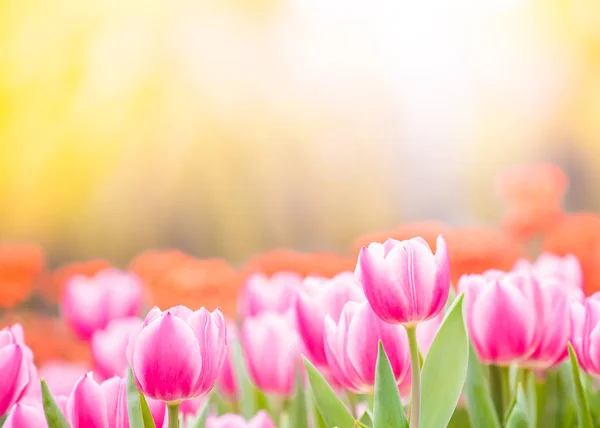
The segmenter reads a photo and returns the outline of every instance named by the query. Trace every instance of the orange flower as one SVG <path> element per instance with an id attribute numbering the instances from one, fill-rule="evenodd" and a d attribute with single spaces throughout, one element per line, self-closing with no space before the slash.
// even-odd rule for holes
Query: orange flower
<path id="1" fill-rule="evenodd" d="M 225 260 L 216 258 L 206 259 L 198 259 L 176 250 L 167 250 L 163 251 L 149 251 L 138 256 L 130 264 L 129 269 L 140 276 L 146 285 L 150 295 L 150 301 L 163 309 L 182 304 L 194 309 L 203 306 L 211 310 L 219 307 L 224 314 L 231 317 L 235 316 L 237 295 L 241 284 L 240 274 Z"/>
<path id="2" fill-rule="evenodd" d="M 565 216 L 555 227 L 547 232 L 543 244 L 543 250 L 560 255 L 573 254 L 578 258 L 581 264 L 584 278 L 584 291 L 588 295 L 600 290 L 600 271 L 598 267 L 600 266 L 600 218 L 596 214 L 588 213 L 579 213 Z"/>
<path id="3" fill-rule="evenodd" d="M 278 249 L 260 254 L 253 257 L 246 263 L 243 270 L 246 276 L 251 273 L 262 273 L 269 275 L 282 271 L 288 271 L 295 272 L 303 276 L 316 275 L 328 277 L 332 277 L 341 272 L 354 269 L 356 262 L 356 257 L 346 257 L 338 254 L 325 252 L 307 253 L 302 253 L 287 249 Z"/>
<path id="4" fill-rule="evenodd" d="M 52 304 L 56 304 L 60 301 L 65 283 L 71 277 L 75 275 L 93 276 L 100 271 L 112 267 L 108 261 L 101 259 L 94 259 L 84 262 L 76 262 L 64 265 L 52 272 L 46 275 L 39 284 L 38 290 L 46 302 Z"/>
<path id="5" fill-rule="evenodd" d="M 0 308 L 11 308 L 26 300 L 34 286 L 36 280 L 40 275 L 44 268 L 44 256 L 42 250 L 38 245 L 30 243 L 5 243 L 0 245 Z"/>
<path id="6" fill-rule="evenodd" d="M 506 208 L 502 221 L 502 227 L 518 238 L 527 238 L 541 232 L 547 231 L 560 220 L 563 215 L 562 203 L 568 184 L 568 178 L 558 166 L 550 164 L 536 164 L 532 165 L 520 165 L 512 167 L 499 174 L 496 180 L 496 189 L 504 200 Z"/>
<path id="7" fill-rule="evenodd" d="M 22 325 L 25 332 L 25 340 L 27 345 L 32 349 L 36 363 L 40 365 L 47 361 L 56 359 L 89 363 L 92 361 L 91 354 L 88 344 L 77 339 L 70 331 L 60 318 L 29 311 L 22 312 L 12 312 L 4 314 L 0 321 L 3 326 L 18 323 Z"/>
<path id="8" fill-rule="evenodd" d="M 423 238 L 434 250 L 437 237 L 440 233 L 445 237 L 448 247 L 450 258 L 451 280 L 454 285 L 464 273 L 481 273 L 490 269 L 510 270 L 522 253 L 521 245 L 497 229 L 486 227 L 451 228 L 438 221 L 423 221 L 412 223 L 406 223 L 387 233 L 382 233 L 367 235 L 358 238 L 353 245 L 353 249 L 357 254 L 362 246 L 368 245 L 372 242 L 383 242 L 388 238 L 404 240 L 419 236 Z"/>

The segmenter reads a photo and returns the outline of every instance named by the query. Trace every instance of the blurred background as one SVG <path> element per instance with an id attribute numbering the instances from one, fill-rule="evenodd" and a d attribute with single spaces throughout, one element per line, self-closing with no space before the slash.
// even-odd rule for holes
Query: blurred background
<path id="1" fill-rule="evenodd" d="M 144 249 L 176 247 L 198 256 L 220 256 L 239 263 L 258 252 L 278 247 L 290 247 L 305 251 L 337 251 L 348 247 L 356 235 L 423 218 L 438 219 L 453 225 L 497 223 L 500 203 L 491 190 L 494 175 L 509 164 L 550 160 L 563 168 L 571 179 L 567 209 L 599 209 L 600 171 L 600 3 L 596 0 L 372 0 L 204 0 L 146 1 L 0 0 L 0 240 L 40 242 L 46 251 L 49 266 L 98 256 L 123 267 Z"/>

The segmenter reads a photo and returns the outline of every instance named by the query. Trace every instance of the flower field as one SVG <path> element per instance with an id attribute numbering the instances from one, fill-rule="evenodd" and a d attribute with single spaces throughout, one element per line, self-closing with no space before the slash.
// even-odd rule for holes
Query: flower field
<path id="1" fill-rule="evenodd" d="M 148 250 L 120 269 L 101 259 L 75 262 L 49 270 L 43 250 L 33 243 L 5 243 L 0 246 L 0 303 L 3 328 L 0 332 L 0 417 L 4 428 L 115 428 L 189 427 L 194 428 L 342 428 L 443 427 L 506 428 L 600 427 L 600 217 L 591 212 L 566 212 L 562 204 L 568 189 L 568 177 L 554 164 L 519 165 L 504 171 L 491 184 L 503 205 L 502 222 L 495 227 L 467 226 L 455 227 L 433 220 L 401 224 L 395 229 L 358 236 L 346 253 L 303 253 L 285 248 L 256 255 L 239 266 L 218 258 L 200 259 L 178 250 Z"/>

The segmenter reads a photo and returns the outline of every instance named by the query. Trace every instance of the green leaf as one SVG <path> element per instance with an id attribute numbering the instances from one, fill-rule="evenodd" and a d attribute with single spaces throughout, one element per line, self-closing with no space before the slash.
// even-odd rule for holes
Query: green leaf
<path id="1" fill-rule="evenodd" d="M 247 419 L 253 417 L 257 410 L 257 408 L 255 388 L 250 381 L 244 360 L 242 348 L 238 340 L 233 340 L 231 346 L 231 353 L 234 365 L 234 373 L 239 386 L 239 399 L 242 415 Z"/>
<path id="2" fill-rule="evenodd" d="M 290 419 L 289 423 L 292 428 L 306 428 L 308 425 L 308 412 L 305 392 L 303 388 L 302 378 L 299 368 L 297 371 L 296 379 L 295 394 L 290 405 L 289 414 Z"/>
<path id="3" fill-rule="evenodd" d="M 155 424 L 145 397 L 141 392 L 139 392 L 142 415 L 144 426 L 146 428 L 156 428 Z"/>
<path id="4" fill-rule="evenodd" d="M 519 384 L 517 388 L 517 393 L 514 400 L 509 409 L 507 415 L 505 427 L 508 428 L 528 428 L 529 424 L 527 407 L 528 405 L 521 384 Z"/>
<path id="5" fill-rule="evenodd" d="M 45 381 L 41 380 L 42 397 L 42 401 L 47 423 L 49 428 L 69 428 L 70 426 L 62 412 L 58 406 L 49 390 Z"/>
<path id="6" fill-rule="evenodd" d="M 127 409 L 130 428 L 145 428 L 144 419 L 142 408 L 142 402 L 141 395 L 134 378 L 131 368 L 129 368 L 126 382 L 127 394 Z M 152 423 L 151 427 L 155 427 L 150 415 Z"/>
<path id="7" fill-rule="evenodd" d="M 423 365 L 421 391 L 421 421 L 420 428 L 438 428 L 447 426 L 453 414 L 460 397 L 465 380 L 469 359 L 469 346 L 463 318 L 462 308 L 464 295 L 460 294 L 453 303 L 440 328 L 431 346 Z"/>
<path id="8" fill-rule="evenodd" d="M 572 378 L 576 396 L 578 419 L 578 426 L 584 428 L 593 428 L 592 419 L 589 405 L 586 392 L 583 387 L 581 377 L 578 361 L 575 353 L 571 344 L 569 342 L 568 348 L 571 366 Z"/>
<path id="9" fill-rule="evenodd" d="M 373 408 L 373 424 L 378 428 L 408 428 L 408 424 L 401 401 L 399 391 L 392 368 L 381 341 L 379 341 L 375 383 L 375 396 Z"/>
<path id="10" fill-rule="evenodd" d="M 355 420 L 342 401 L 337 396 L 320 372 L 305 358 L 303 358 L 308 377 L 316 405 L 325 423 L 326 427 L 331 428 L 335 427 L 342 428 L 353 428 L 355 424 Z"/>
<path id="11" fill-rule="evenodd" d="M 468 368 L 464 390 L 471 425 L 475 428 L 499 428 L 501 427 L 491 394 L 489 384 L 484 372 L 484 368 L 479 361 L 478 357 L 474 349 L 470 347 Z"/>
<path id="12" fill-rule="evenodd" d="M 469 428 L 472 426 L 470 421 L 468 412 L 466 408 L 456 408 L 450 421 L 447 428 Z"/>
<path id="13" fill-rule="evenodd" d="M 362 415 L 359 420 L 360 423 L 365 426 L 370 428 L 374 427 L 373 418 L 373 417 L 369 409 L 366 409 Z"/>
<path id="14" fill-rule="evenodd" d="M 318 408 L 314 399 L 314 397 L 312 397 L 310 401 L 312 403 L 312 407 L 313 427 L 316 428 L 327 428 L 327 426 Z M 312 391 L 311 394 L 312 396 Z"/>
<path id="15" fill-rule="evenodd" d="M 195 417 L 188 425 L 191 428 L 205 428 L 206 421 L 208 413 L 209 404 L 210 403 L 206 402 L 200 411 Z"/>

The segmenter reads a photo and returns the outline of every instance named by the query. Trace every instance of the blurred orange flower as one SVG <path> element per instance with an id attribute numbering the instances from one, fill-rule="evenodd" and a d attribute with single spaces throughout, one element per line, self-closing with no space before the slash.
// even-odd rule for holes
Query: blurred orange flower
<path id="1" fill-rule="evenodd" d="M 464 273 L 481 273 L 490 269 L 509 270 L 522 255 L 522 248 L 521 244 L 512 239 L 501 231 L 490 227 L 475 227 L 453 228 L 438 221 L 421 221 L 423 222 L 406 223 L 386 233 L 364 235 L 354 240 L 353 249 L 357 254 L 362 246 L 366 246 L 373 242 L 383 242 L 388 238 L 404 240 L 419 236 L 423 238 L 431 248 L 435 249 L 437 236 L 441 234 L 445 237 L 449 251 L 452 283 L 455 284 Z"/>
<path id="2" fill-rule="evenodd" d="M 245 276 L 252 273 L 261 273 L 269 275 L 282 271 L 288 271 L 295 272 L 303 276 L 314 275 L 328 277 L 332 277 L 341 272 L 350 270 L 354 270 L 356 263 L 356 258 L 344 256 L 338 254 L 325 252 L 303 253 L 288 249 L 276 249 L 271 251 L 259 254 L 249 259 L 243 269 Z"/>
<path id="3" fill-rule="evenodd" d="M 75 275 L 93 276 L 100 271 L 112 267 L 108 261 L 101 259 L 94 259 L 83 262 L 77 262 L 66 264 L 49 273 L 39 282 L 38 291 L 47 302 L 51 304 L 58 304 L 61 298 L 64 285 L 69 278 Z"/>
<path id="4" fill-rule="evenodd" d="M 235 316 L 237 295 L 241 284 L 240 274 L 227 261 L 218 258 L 202 259 L 195 258 L 177 250 L 165 250 L 163 251 L 149 251 L 141 254 L 130 263 L 129 269 L 141 277 L 146 285 L 150 295 L 149 298 L 152 303 L 163 309 L 182 304 L 196 310 L 202 306 L 212 310 L 219 307 L 224 314 L 231 317 Z"/>
<path id="5" fill-rule="evenodd" d="M 38 245 L 31 243 L 4 243 L 0 245 L 0 308 L 11 308 L 26 300 L 34 286 L 36 280 L 41 274 L 44 268 L 44 255 L 42 249 Z"/>
<path id="6" fill-rule="evenodd" d="M 91 354 L 88 344 L 77 339 L 70 331 L 66 325 L 59 317 L 41 314 L 35 312 L 26 311 L 22 312 L 9 312 L 4 314 L 0 320 L 0 327 L 20 323 L 25 331 L 25 338 L 26 344 L 33 350 L 35 362 L 40 365 L 47 361 L 56 359 L 89 363 L 92 361 Z"/>
<path id="7" fill-rule="evenodd" d="M 497 176 L 495 184 L 497 191 L 503 199 L 505 204 L 505 210 L 502 220 L 502 227 L 517 238 L 527 238 L 544 231 L 548 230 L 559 221 L 564 214 L 562 206 L 563 200 L 568 184 L 568 179 L 562 169 L 555 165 L 549 164 L 534 164 L 532 165 L 518 165 L 505 170 Z"/>
<path id="8" fill-rule="evenodd" d="M 543 250 L 560 255 L 573 254 L 579 259 L 582 267 L 584 279 L 584 291 L 588 295 L 600 290 L 600 217 L 592 213 L 579 213 L 575 214 L 566 215 L 557 225 L 546 233 L 543 245 Z"/>

